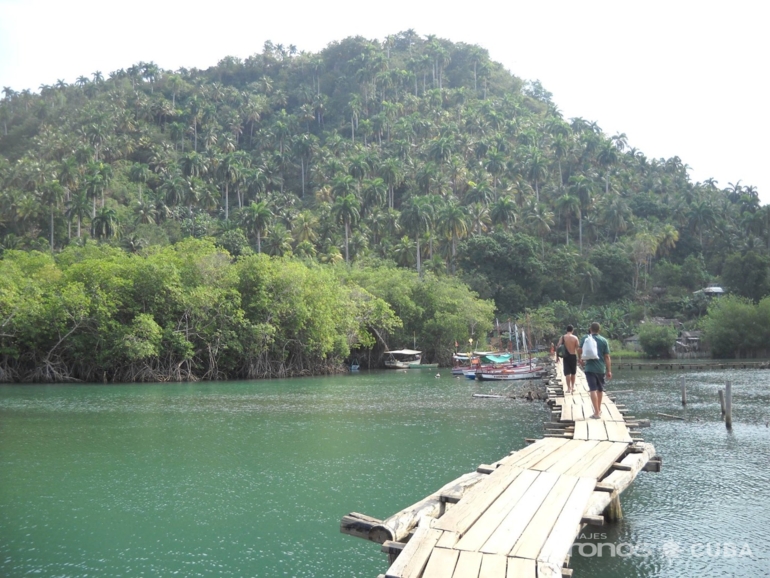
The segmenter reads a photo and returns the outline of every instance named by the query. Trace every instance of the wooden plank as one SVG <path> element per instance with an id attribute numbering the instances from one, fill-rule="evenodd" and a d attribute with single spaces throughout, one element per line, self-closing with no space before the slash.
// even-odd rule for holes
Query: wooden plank
<path id="1" fill-rule="evenodd" d="M 463 534 L 520 475 L 524 470 L 514 466 L 506 464 L 494 471 L 487 480 L 482 482 L 456 505 L 443 516 L 433 523 L 433 528 L 456 532 Z"/>
<path id="2" fill-rule="evenodd" d="M 575 422 L 575 430 L 573 434 L 573 440 L 588 440 L 588 426 L 587 421 L 584 420 Z"/>
<path id="3" fill-rule="evenodd" d="M 585 442 L 578 440 L 570 440 L 556 451 L 549 454 L 530 466 L 529 469 L 532 469 L 542 471 L 548 470 L 550 467 L 566 457 L 571 453 L 583 446 Z"/>
<path id="4" fill-rule="evenodd" d="M 444 578 L 451 577 L 454 572 L 455 568 L 460 552 L 456 550 L 441 548 L 438 547 L 433 549 L 429 560 L 421 578 Z"/>
<path id="5" fill-rule="evenodd" d="M 386 573 L 386 578 L 417 578 L 424 569 L 432 550 L 443 533 L 439 530 L 431 529 L 427 525 L 418 527 L 415 533 L 394 563 L 390 567 Z"/>
<path id="6" fill-rule="evenodd" d="M 563 474 L 574 465 L 582 462 L 585 458 L 600 442 L 594 441 L 581 441 L 580 449 L 573 450 L 570 454 L 548 468 L 547 471 L 559 474 Z"/>
<path id="7" fill-rule="evenodd" d="M 535 442 L 527 447 L 517 451 L 494 463 L 497 464 L 513 464 L 520 461 L 529 456 L 535 454 L 541 454 L 545 452 L 561 446 L 564 442 L 551 438 L 545 438 Z"/>
<path id="8" fill-rule="evenodd" d="M 614 442 L 620 442 L 631 443 L 632 441 L 628 428 L 622 422 L 605 422 L 606 431 L 607 431 L 608 440 Z"/>
<path id="9" fill-rule="evenodd" d="M 490 534 L 490 528 L 484 526 L 482 518 L 457 545 L 459 549 L 466 540 L 469 544 L 474 537 L 474 547 L 469 549 L 477 549 L 485 553 L 507 555 L 518 540 L 552 489 L 558 482 L 559 476 L 548 472 L 541 472 L 536 480 L 526 491 L 497 527 Z M 478 537 L 489 536 L 481 547 L 476 546 Z"/>
<path id="10" fill-rule="evenodd" d="M 537 463 L 547 456 L 559 450 L 570 441 L 569 437 L 565 437 L 562 433 L 560 437 L 546 438 L 552 441 L 552 443 L 544 447 L 542 452 L 536 453 L 532 453 L 519 459 L 511 463 L 518 467 L 525 469 L 530 469 L 533 464 Z"/>
<path id="11" fill-rule="evenodd" d="M 507 558 L 504 556 L 491 555 L 485 554 L 482 559 L 482 562 L 479 574 L 479 578 L 505 578 L 506 574 Z"/>
<path id="12" fill-rule="evenodd" d="M 562 407 L 562 411 L 560 421 L 565 421 L 570 422 L 574 421 L 573 416 L 573 407 L 572 400 L 570 396 L 566 396 L 565 401 Z"/>
<path id="13" fill-rule="evenodd" d="M 578 482 L 578 478 L 567 476 L 561 476 L 542 504 L 522 535 L 510 551 L 510 555 L 517 557 L 535 559 L 539 553 L 551 532 L 560 514 Z"/>
<path id="14" fill-rule="evenodd" d="M 626 443 L 606 442 L 608 445 L 604 446 L 604 450 L 591 464 L 586 464 L 584 468 L 576 473 L 580 477 L 588 477 L 599 480 L 623 454 L 628 446 Z"/>
<path id="15" fill-rule="evenodd" d="M 452 578 L 478 578 L 483 556 L 480 552 L 461 551 Z"/>
<path id="16" fill-rule="evenodd" d="M 607 441 L 607 432 L 603 420 L 599 419 L 587 419 L 588 427 L 588 439 L 592 440 L 603 441 Z"/>
<path id="17" fill-rule="evenodd" d="M 605 402 L 602 404 L 603 408 L 603 413 L 605 410 L 608 414 L 608 417 L 613 421 L 624 421 L 623 415 L 620 412 L 614 403 L 610 402 Z"/>
<path id="18" fill-rule="evenodd" d="M 572 546 L 576 535 L 580 528 L 581 520 L 596 483 L 595 479 L 589 478 L 580 478 L 576 484 L 538 555 L 537 560 L 554 564 L 558 566 L 562 566 Z"/>
<path id="19" fill-rule="evenodd" d="M 612 442 L 604 441 L 602 442 L 598 442 L 596 446 L 586 455 L 584 459 L 571 467 L 563 473 L 567 475 L 572 475 L 578 477 L 580 477 L 582 471 L 593 463 L 610 447 Z"/>
<path id="20" fill-rule="evenodd" d="M 506 578 L 536 578 L 536 560 L 510 557 L 508 559 Z"/>
<path id="21" fill-rule="evenodd" d="M 442 548 L 453 548 L 457 542 L 460 538 L 460 534 L 456 532 L 444 531 L 443 534 L 437 543 L 437 547 Z M 431 524 L 434 528 L 437 520 L 436 520 Z"/>
<path id="22" fill-rule="evenodd" d="M 545 495 L 550 487 L 555 483 L 556 476 L 537 472 L 532 470 L 525 470 L 497 501 L 494 506 L 485 512 L 463 536 L 455 547 L 462 550 L 479 551 L 484 544 L 513 511 L 520 509 L 520 503 L 540 494 Z M 533 489 L 538 485 L 542 486 L 541 490 Z"/>

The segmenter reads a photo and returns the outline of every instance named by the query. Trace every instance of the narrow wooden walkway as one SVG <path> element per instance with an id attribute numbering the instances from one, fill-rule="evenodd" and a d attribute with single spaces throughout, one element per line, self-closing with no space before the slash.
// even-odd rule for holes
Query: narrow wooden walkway
<path id="1" fill-rule="evenodd" d="M 574 394 L 565 394 L 562 387 L 563 377 L 559 366 L 548 390 L 553 420 L 546 428 L 548 436 L 490 465 L 479 466 L 477 478 L 462 478 L 436 494 L 440 508 L 425 508 L 431 497 L 384 521 L 370 520 L 377 528 L 408 528 L 403 512 L 414 523 L 409 534 L 399 536 L 396 530 L 382 548 L 394 560 L 384 576 L 388 578 L 549 578 L 572 575 L 565 563 L 575 538 L 585 523 L 603 524 L 605 511 L 612 517 L 620 517 L 619 494 L 655 454 L 652 445 L 633 439 L 622 410 L 606 397 L 601 419 L 591 419 L 592 410 L 584 375 L 579 373 Z M 341 531 L 378 541 L 376 530 L 364 536 L 366 525 L 352 523 L 361 514 L 350 514 L 342 522 Z M 352 524 L 356 531 L 346 531 Z"/>

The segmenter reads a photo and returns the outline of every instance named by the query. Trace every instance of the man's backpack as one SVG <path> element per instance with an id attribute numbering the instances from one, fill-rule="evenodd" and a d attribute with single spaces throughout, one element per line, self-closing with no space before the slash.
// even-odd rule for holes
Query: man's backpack
<path id="1" fill-rule="evenodd" d="M 598 346 L 596 339 L 590 334 L 588 334 L 585 339 L 582 348 L 582 359 L 587 360 L 594 360 L 599 359 Z"/>

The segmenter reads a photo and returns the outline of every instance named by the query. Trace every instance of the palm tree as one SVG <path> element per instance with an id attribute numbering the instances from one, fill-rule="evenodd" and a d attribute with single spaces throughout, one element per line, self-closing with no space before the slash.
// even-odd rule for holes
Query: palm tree
<path id="1" fill-rule="evenodd" d="M 266 239 L 266 249 L 269 254 L 275 256 L 283 256 L 291 253 L 291 243 L 292 239 L 291 232 L 281 223 L 276 223 L 271 229 Z"/>
<path id="2" fill-rule="evenodd" d="M 409 237 L 405 235 L 392 247 L 392 254 L 396 262 L 400 266 L 407 267 L 414 264 L 415 246 Z"/>
<path id="3" fill-rule="evenodd" d="M 229 153 L 222 157 L 217 168 L 217 172 L 224 185 L 225 221 L 229 220 L 229 186 L 241 179 L 243 168 L 240 163 L 238 156 L 233 153 Z"/>
<path id="4" fill-rule="evenodd" d="M 455 273 L 455 262 L 457 241 L 465 237 L 468 232 L 468 224 L 466 215 L 462 208 L 454 200 L 450 200 L 441 210 L 439 216 L 439 222 L 442 229 L 451 241 L 452 273 Z"/>
<path id="5" fill-rule="evenodd" d="M 679 238 L 679 233 L 675 227 L 667 222 L 657 234 L 657 249 L 659 255 L 664 256 L 674 249 Z"/>
<path id="6" fill-rule="evenodd" d="M 49 205 L 49 211 L 50 247 L 52 253 L 54 250 L 54 211 L 62 201 L 64 197 L 65 190 L 57 180 L 53 180 L 44 184 L 42 192 L 42 202 Z"/>
<path id="7" fill-rule="evenodd" d="M 384 181 L 388 188 L 388 207 L 393 210 L 394 202 L 394 191 L 396 187 L 400 186 L 403 181 L 403 170 L 401 162 L 395 158 L 391 157 L 386 160 L 380 166 L 378 171 L 380 176 Z"/>
<path id="8" fill-rule="evenodd" d="M 149 168 L 149 166 L 143 163 L 134 163 L 129 170 L 129 177 L 131 181 L 137 183 L 139 186 L 139 202 L 142 202 L 143 195 L 142 190 L 142 185 L 148 182 L 152 174 Z"/>
<path id="9" fill-rule="evenodd" d="M 558 198 L 555 204 L 556 207 L 563 216 L 566 227 L 566 245 L 569 246 L 570 240 L 571 220 L 575 215 L 580 214 L 580 202 L 578 197 L 569 194 L 565 194 Z"/>
<path id="10" fill-rule="evenodd" d="M 609 195 L 609 181 L 610 169 L 618 160 L 618 149 L 609 141 L 604 141 L 602 144 L 597 156 L 597 160 L 600 166 L 604 168 L 605 174 L 605 195 Z"/>
<path id="11" fill-rule="evenodd" d="M 530 147 L 528 157 L 525 164 L 527 177 L 535 183 L 536 203 L 539 203 L 539 186 L 540 182 L 544 181 L 547 175 L 548 164 L 547 159 L 539 149 L 533 146 L 534 147 Z"/>
<path id="12" fill-rule="evenodd" d="M 543 206 L 536 203 L 530 204 L 527 210 L 526 220 L 534 232 L 541 240 L 541 246 L 543 259 L 545 259 L 544 240 L 550 231 L 554 223 L 553 218 L 553 213 Z"/>
<path id="13" fill-rule="evenodd" d="M 140 200 L 135 206 L 133 211 L 135 216 L 135 222 L 138 224 L 151 224 L 156 222 L 157 213 L 153 205 Z"/>
<path id="14" fill-rule="evenodd" d="M 691 205 L 689 215 L 688 215 L 690 227 L 698 233 L 701 249 L 703 248 L 703 231 L 717 222 L 717 216 L 712 206 L 706 201 L 701 200 L 696 202 Z"/>
<path id="15" fill-rule="evenodd" d="M 509 229 L 516 222 L 517 214 L 516 204 L 512 198 L 507 196 L 502 196 L 490 206 L 490 212 L 489 212 L 492 224 L 501 226 L 505 229 Z"/>
<path id="16" fill-rule="evenodd" d="M 579 199 L 578 217 L 579 223 L 579 248 L 581 255 L 583 248 L 583 212 L 588 209 L 592 203 L 592 197 L 594 190 L 594 183 L 590 178 L 584 175 L 578 174 L 570 177 L 569 180 L 570 189 L 573 195 Z"/>
<path id="17" fill-rule="evenodd" d="M 614 232 L 614 240 L 617 241 L 618 233 L 625 232 L 628 228 L 628 220 L 631 216 L 631 211 L 624 199 L 616 194 L 611 197 L 606 199 L 602 209 L 601 220 L 603 224 L 607 226 L 610 230 Z"/>
<path id="18" fill-rule="evenodd" d="M 241 222 L 249 235 L 257 238 L 257 252 L 261 254 L 261 242 L 262 236 L 267 230 L 273 218 L 273 214 L 265 201 L 259 202 L 253 202 L 241 210 Z"/>
<path id="19" fill-rule="evenodd" d="M 94 236 L 97 238 L 110 238 L 116 236 L 118 233 L 118 224 L 116 211 L 114 209 L 106 207 L 101 207 L 93 221 L 92 225 L 94 232 Z"/>
<path id="20" fill-rule="evenodd" d="M 81 226 L 82 220 L 88 213 L 90 206 L 88 195 L 85 190 L 81 190 L 74 193 L 67 205 L 66 216 L 70 222 L 73 218 L 77 218 L 77 237 L 81 239 Z"/>
<path id="21" fill-rule="evenodd" d="M 292 227 L 292 234 L 295 240 L 298 244 L 307 242 L 312 244 L 317 240 L 318 236 L 314 228 L 317 226 L 317 218 L 309 211 L 303 211 L 294 219 Z"/>
<path id="22" fill-rule="evenodd" d="M 476 202 L 467 207 L 467 211 L 468 219 L 472 233 L 477 235 L 486 231 L 491 223 L 491 221 L 488 208 L 482 203 Z"/>
<path id="23" fill-rule="evenodd" d="M 429 200 L 425 197 L 412 197 L 407 202 L 401 212 L 401 219 L 406 229 L 410 230 L 414 233 L 416 241 L 416 262 L 418 275 L 422 275 L 421 266 L 421 259 L 420 238 L 423 232 L 427 232 L 431 226 L 434 218 L 434 212 Z"/>
<path id="24" fill-rule="evenodd" d="M 332 213 L 338 221 L 344 223 L 345 243 L 345 262 L 349 264 L 349 241 L 351 225 L 358 221 L 360 214 L 360 205 L 354 194 L 350 193 L 343 197 L 338 197 L 335 201 L 332 207 Z"/>

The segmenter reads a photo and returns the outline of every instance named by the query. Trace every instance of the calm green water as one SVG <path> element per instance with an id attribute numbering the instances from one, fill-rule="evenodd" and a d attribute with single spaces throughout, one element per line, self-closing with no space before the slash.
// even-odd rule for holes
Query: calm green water
<path id="1" fill-rule="evenodd" d="M 352 510 L 384 518 L 450 480 L 523 445 L 523 438 L 539 435 L 547 413 L 542 404 L 508 399 L 471 399 L 475 382 L 413 371 L 374 373 L 330 378 L 194 384 L 25 386 L 0 386 L 0 576 L 84 577 L 93 576 L 374 577 L 388 566 L 377 545 L 339 534 L 339 518 Z M 654 427 L 643 431 L 665 460 L 662 474 L 642 474 L 624 497 L 625 519 L 614 527 L 595 529 L 608 535 L 580 543 L 626 542 L 640 549 L 649 544 L 651 556 L 573 557 L 577 575 L 597 577 L 754 575 L 770 571 L 770 428 L 770 374 L 756 371 L 691 374 L 686 422 L 666 421 L 655 413 L 682 413 L 675 373 L 635 372 L 618 376 L 612 387 L 636 391 L 622 397 L 637 416 L 652 418 Z M 735 387 L 735 430 L 728 434 L 720 420 L 715 393 L 729 375 Z M 738 545 L 735 557 L 709 555 L 726 543 Z"/>

